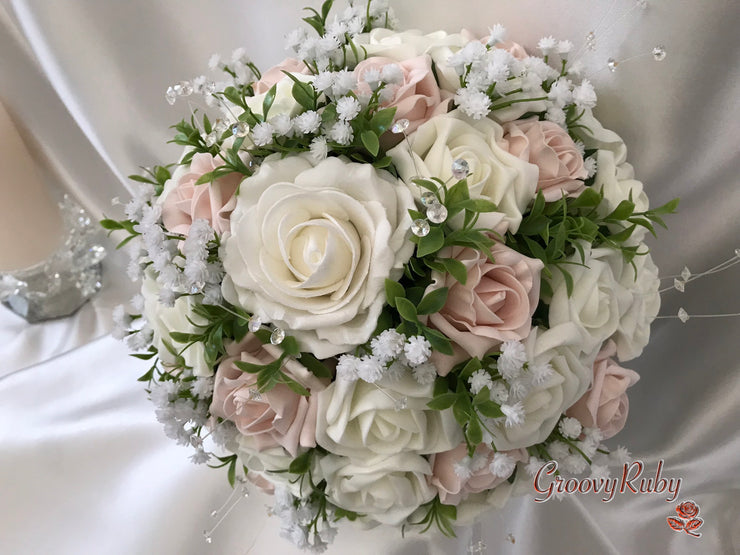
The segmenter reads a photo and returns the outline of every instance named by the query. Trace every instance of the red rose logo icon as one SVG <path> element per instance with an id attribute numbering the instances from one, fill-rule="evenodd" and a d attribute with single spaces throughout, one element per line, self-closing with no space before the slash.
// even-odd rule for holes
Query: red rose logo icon
<path id="1" fill-rule="evenodd" d="M 699 508 L 693 501 L 685 501 L 676 506 L 676 512 L 680 518 L 671 516 L 667 517 L 668 525 L 675 531 L 684 531 L 688 534 L 695 537 L 701 537 L 701 533 L 695 532 L 703 523 L 703 519 L 698 518 Z"/>

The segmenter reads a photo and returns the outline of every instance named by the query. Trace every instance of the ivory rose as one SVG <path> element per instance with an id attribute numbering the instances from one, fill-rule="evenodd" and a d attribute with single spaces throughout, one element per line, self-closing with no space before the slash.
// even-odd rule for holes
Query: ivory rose
<path id="1" fill-rule="evenodd" d="M 411 375 L 408 371 L 396 381 L 386 377 L 374 385 L 361 380 L 353 381 L 338 379 L 318 394 L 317 443 L 332 453 L 360 459 L 373 456 L 407 452 L 423 454 L 449 450 L 462 440 L 462 433 L 450 409 L 442 411 L 429 409 L 426 404 L 433 396 L 433 384 L 419 384 Z M 406 397 L 406 408 L 399 410 L 394 402 Z"/>
<path id="2" fill-rule="evenodd" d="M 221 234 L 230 229 L 229 217 L 236 204 L 235 193 L 244 176 L 235 172 L 223 176 L 211 182 L 195 185 L 199 178 L 205 174 L 213 171 L 222 164 L 207 153 L 196 153 L 188 165 L 179 166 L 165 186 L 163 193 L 162 219 L 165 227 L 169 232 L 187 235 L 192 224 L 197 219 L 206 219 L 217 233 Z"/>
<path id="3" fill-rule="evenodd" d="M 327 482 L 326 493 L 329 499 L 339 507 L 365 515 L 362 519 L 370 523 L 379 523 L 398 526 L 403 523 L 409 515 L 421 505 L 430 501 L 435 497 L 435 490 L 428 485 L 427 479 L 431 472 L 429 462 L 424 458 L 416 454 L 406 452 L 390 455 L 356 459 L 332 455 L 328 455 L 321 460 L 320 465 L 322 473 Z"/>
<path id="4" fill-rule="evenodd" d="M 481 214 L 478 223 L 480 227 L 495 229 L 502 225 L 512 232 L 516 232 L 522 219 L 522 214 L 534 195 L 537 183 L 537 167 L 505 151 L 498 144 L 503 136 L 503 128 L 497 123 L 489 119 L 473 120 L 458 110 L 438 116 L 421 125 L 410 138 L 411 148 L 405 143 L 400 144 L 387 153 L 392 157 L 400 175 L 418 198 L 422 191 L 410 181 L 413 176 L 434 177 L 447 181 L 452 178 L 451 166 L 454 160 L 463 159 L 468 162 L 470 171 L 468 182 L 471 198 L 482 198 L 495 202 L 499 212 Z M 454 219 L 450 223 L 455 227 L 461 227 Z"/>
<path id="5" fill-rule="evenodd" d="M 584 333 L 583 352 L 596 350 L 619 329 L 622 316 L 634 300 L 633 296 L 619 283 L 625 270 L 632 268 L 626 263 L 620 251 L 606 247 L 594 248 L 584 244 L 585 260 L 581 260 L 580 254 L 574 254 L 571 259 L 575 264 L 568 264 L 565 269 L 571 276 L 573 285 L 570 293 L 562 272 L 556 270 L 551 280 L 553 294 L 549 304 L 549 322 L 551 327 L 569 322 L 579 327 Z"/>
<path id="6" fill-rule="evenodd" d="M 567 415 L 576 418 L 586 427 L 597 427 L 602 431 L 605 440 L 612 437 L 623 428 L 627 418 L 629 407 L 629 403 L 626 390 L 639 380 L 639 375 L 634 371 L 623 368 L 612 358 L 616 355 L 617 349 L 616 344 L 610 339 L 604 345 L 598 354 L 593 366 L 593 381 L 589 390 L 572 406 L 566 411 Z"/>
<path id="7" fill-rule="evenodd" d="M 392 59 L 383 57 L 371 57 L 359 63 L 355 69 L 355 74 L 361 84 L 360 92 L 364 94 L 370 94 L 370 87 L 361 81 L 367 70 L 374 69 L 381 71 L 384 66 L 391 64 L 397 64 L 401 69 L 403 76 L 403 81 L 396 85 L 387 85 L 393 92 L 392 97 L 381 105 L 385 107 L 396 107 L 394 122 L 404 118 L 410 122 L 405 133 L 410 134 L 420 125 L 432 117 L 447 111 L 451 95 L 447 94 L 448 99 L 444 101 L 433 74 L 431 66 L 431 59 L 427 54 L 398 62 Z M 403 137 L 399 135 L 398 140 Z"/>
<path id="8" fill-rule="evenodd" d="M 596 350 L 589 352 L 583 352 L 582 347 L 586 336 L 580 327 L 569 322 L 553 326 L 548 329 L 536 327 L 524 341 L 526 356 L 529 365 L 540 365 L 549 364 L 553 370 L 552 375 L 542 383 L 532 386 L 521 401 L 524 409 L 524 420 L 521 424 L 508 427 L 503 423 L 495 421 L 490 423 L 494 444 L 498 450 L 510 450 L 528 447 L 544 441 L 555 427 L 563 412 L 580 398 L 590 385 Z"/>
<path id="9" fill-rule="evenodd" d="M 163 366 L 171 368 L 179 368 L 182 362 L 193 371 L 195 376 L 210 376 L 214 372 L 205 361 L 205 351 L 203 342 L 196 342 L 190 345 L 184 345 L 173 341 L 170 336 L 170 332 L 195 333 L 199 331 L 195 324 L 206 324 L 205 320 L 193 312 L 195 302 L 191 296 L 182 296 L 177 299 L 172 307 L 168 307 L 158 301 L 160 289 L 151 270 L 144 275 L 141 293 L 144 299 L 144 315 L 148 324 L 154 332 L 153 344 L 157 349 L 159 359 Z M 172 350 L 178 352 L 180 358 L 173 354 Z"/>
<path id="10" fill-rule="evenodd" d="M 458 247 L 443 249 L 439 256 L 443 258 L 451 257 L 463 263 L 467 271 L 467 282 L 463 285 L 448 273 L 434 272 L 427 292 L 443 287 L 449 287 L 446 303 L 439 312 L 429 315 L 426 323 L 445 334 L 453 342 L 454 356 L 448 356 L 435 351 L 433 359 L 440 375 L 446 375 L 455 364 L 471 357 L 481 358 L 503 342 L 509 340 L 521 340 L 528 336 L 531 328 L 531 318 L 539 302 L 540 276 L 543 264 L 540 260 L 526 257 L 500 243 L 496 243 L 491 250 L 495 262 L 491 262 L 482 252 L 474 249 Z"/>
<path id="11" fill-rule="evenodd" d="M 227 349 L 230 355 L 220 363 L 216 372 L 212 404 L 210 408 L 211 414 L 232 421 L 241 434 L 254 437 L 254 446 L 260 450 L 280 445 L 295 458 L 299 447 L 315 447 L 316 400 L 315 393 L 326 386 L 296 360 L 287 360 L 282 367 L 283 373 L 308 389 L 311 395 L 307 397 L 296 393 L 284 384 L 278 384 L 268 391 L 260 393 L 257 388 L 257 375 L 240 370 L 234 363 L 238 361 L 262 365 L 275 361 L 281 354 L 279 347 L 264 344 L 254 335 L 249 333 L 242 342 Z"/>
<path id="12" fill-rule="evenodd" d="M 385 301 L 384 279 L 398 279 L 415 246 L 407 238 L 410 226 L 409 209 L 415 207 L 410 192 L 387 173 L 366 164 L 351 163 L 342 158 L 331 157 L 315 165 L 309 153 L 283 158 L 278 155 L 267 158 L 256 173 L 242 184 L 232 219 L 232 231 L 223 243 L 222 258 L 227 274 L 223 283 L 223 294 L 228 301 L 287 331 L 299 341 L 303 349 L 322 359 L 345 352 L 369 340 Z"/>
<path id="13" fill-rule="evenodd" d="M 477 446 L 471 462 L 470 473 L 469 477 L 461 477 L 455 470 L 455 466 L 468 457 L 467 445 L 463 443 L 452 450 L 436 454 L 431 458 L 432 470 L 431 485 L 437 488 L 439 496 L 441 502 L 448 505 L 458 505 L 470 495 L 492 489 L 505 482 L 509 478 L 494 475 L 489 468 L 494 458 L 494 452 L 489 446 L 482 444 Z M 529 459 L 526 450 L 521 449 L 505 452 L 516 462 L 525 462 Z"/>
<path id="14" fill-rule="evenodd" d="M 504 124 L 504 134 L 500 144 L 508 152 L 538 167 L 539 171 L 537 190 L 542 192 L 546 201 L 552 202 L 561 198 L 564 194 L 571 197 L 576 196 L 585 189 L 583 180 L 587 177 L 583 159 L 573 140 L 564 129 L 551 121 L 539 121 L 536 117 L 525 120 L 519 120 Z"/>
<path id="15" fill-rule="evenodd" d="M 634 267 L 630 264 L 625 264 L 620 252 L 614 253 L 611 257 L 614 275 L 620 286 L 628 293 L 630 300 L 620 314 L 618 327 L 612 338 L 616 344 L 618 359 L 623 362 L 633 359 L 641 355 L 650 338 L 650 327 L 658 313 L 661 301 L 659 292 L 660 286 L 660 281 L 658 269 L 648 252 L 648 247 L 643 243 L 637 243 L 638 252 L 643 254 L 636 256 L 633 261 Z"/>

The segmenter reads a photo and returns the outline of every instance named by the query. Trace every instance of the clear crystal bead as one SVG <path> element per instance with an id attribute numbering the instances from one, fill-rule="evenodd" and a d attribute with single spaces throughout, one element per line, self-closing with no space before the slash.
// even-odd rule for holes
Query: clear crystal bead
<path id="1" fill-rule="evenodd" d="M 262 396 L 258 389 L 254 388 L 250 388 L 249 391 L 249 399 L 258 401 L 262 400 Z"/>
<path id="2" fill-rule="evenodd" d="M 594 31 L 590 31 L 586 36 L 586 40 L 585 44 L 587 49 L 592 51 L 596 49 L 596 36 Z"/>
<path id="3" fill-rule="evenodd" d="M 275 328 L 270 336 L 270 340 L 271 344 L 276 345 L 281 344 L 284 340 L 286 335 L 284 330 L 280 328 Z"/>
<path id="4" fill-rule="evenodd" d="M 193 87 L 190 81 L 183 80 L 178 83 L 175 87 L 179 87 L 179 92 L 177 93 L 181 96 L 190 96 L 193 92 Z"/>
<path id="5" fill-rule="evenodd" d="M 452 162 L 451 171 L 454 178 L 459 180 L 464 178 L 468 175 L 469 171 L 469 165 L 467 161 L 463 159 L 457 159 Z"/>
<path id="6" fill-rule="evenodd" d="M 243 122 L 238 122 L 232 125 L 231 130 L 233 135 L 239 138 L 246 137 L 248 134 L 250 129 L 248 123 L 241 121 Z"/>
<path id="7" fill-rule="evenodd" d="M 509 533 L 506 538 L 510 543 L 515 544 L 516 539 L 515 538 L 513 534 Z"/>
<path id="8" fill-rule="evenodd" d="M 439 202 L 436 195 L 430 191 L 426 191 L 421 194 L 421 201 L 422 205 L 426 206 L 430 206 L 436 204 Z"/>
<path id="9" fill-rule="evenodd" d="M 692 274 L 687 266 L 685 266 L 682 270 L 680 275 L 684 282 L 688 281 Z"/>
<path id="10" fill-rule="evenodd" d="M 391 128 L 392 133 L 397 134 L 405 132 L 408 128 L 410 124 L 409 120 L 404 118 L 405 119 L 400 119 L 395 122 Z"/>
<path id="11" fill-rule="evenodd" d="M 423 219 L 415 219 L 411 226 L 411 230 L 413 234 L 419 237 L 423 237 L 427 235 L 430 231 L 430 227 L 429 222 Z"/>
<path id="12" fill-rule="evenodd" d="M 206 81 L 203 86 L 202 92 L 205 94 L 213 94 L 216 90 L 216 86 L 215 82 L 211 81 Z"/>
<path id="13" fill-rule="evenodd" d="M 688 314 L 684 308 L 680 308 L 677 314 L 677 315 L 679 319 L 682 323 L 686 323 L 690 318 L 689 314 Z"/>
<path id="14" fill-rule="evenodd" d="M 218 139 L 218 136 L 216 132 L 212 131 L 212 132 L 207 134 L 204 139 L 204 141 L 207 147 L 211 147 L 211 146 L 215 145 Z"/>
<path id="15" fill-rule="evenodd" d="M 207 544 L 211 544 L 213 540 L 209 532 L 204 530 L 203 532 L 203 536 L 205 541 Z"/>
<path id="16" fill-rule="evenodd" d="M 680 292 L 684 293 L 685 289 L 685 282 L 679 279 L 674 279 L 674 288 Z"/>
<path id="17" fill-rule="evenodd" d="M 259 316 L 253 315 L 250 319 L 248 323 L 248 330 L 253 333 L 259 331 L 262 325 L 262 321 Z"/>
<path id="18" fill-rule="evenodd" d="M 166 91 L 165 95 L 166 101 L 167 99 L 168 104 L 173 105 L 175 104 L 177 98 L 177 94 L 173 86 L 169 86 Z"/>
<path id="19" fill-rule="evenodd" d="M 194 295 L 202 292 L 205 286 L 205 282 L 196 282 L 191 285 L 190 290 L 189 289 L 190 294 Z"/>
<path id="20" fill-rule="evenodd" d="M 215 510 L 211 511 L 210 515 L 212 518 L 216 518 L 219 514 L 219 512 L 218 510 Z"/>
<path id="21" fill-rule="evenodd" d="M 217 119 L 214 124 L 213 127 L 213 131 L 220 134 L 224 133 L 228 128 L 228 125 L 221 119 Z"/>
<path id="22" fill-rule="evenodd" d="M 434 223 L 440 223 L 444 222 L 447 218 L 448 212 L 445 206 L 441 204 L 434 204 L 427 209 L 426 214 L 428 220 Z"/>
<path id="23" fill-rule="evenodd" d="M 659 62 L 664 60 L 665 59 L 667 55 L 666 51 L 664 47 L 660 45 L 658 45 L 652 49 L 652 55 L 654 59 L 654 60 Z"/>
<path id="24" fill-rule="evenodd" d="M 245 484 L 245 486 L 242 486 L 241 493 L 242 497 L 247 498 L 249 497 L 250 493 L 248 488 Z"/>
<path id="25" fill-rule="evenodd" d="M 402 397 L 396 401 L 394 407 L 396 411 L 405 410 L 408 406 L 408 397 L 404 396 Z"/>
<path id="26" fill-rule="evenodd" d="M 611 72 L 615 72 L 619 62 L 617 61 L 613 58 L 609 58 L 607 62 L 607 66 L 608 68 Z"/>

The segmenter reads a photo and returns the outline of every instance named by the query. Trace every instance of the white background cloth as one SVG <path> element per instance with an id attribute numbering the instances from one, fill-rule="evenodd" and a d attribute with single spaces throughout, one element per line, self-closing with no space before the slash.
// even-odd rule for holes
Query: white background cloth
<path id="1" fill-rule="evenodd" d="M 241 502 L 206 546 L 201 533 L 213 523 L 209 516 L 230 494 L 224 473 L 189 464 L 186 451 L 165 438 L 136 378 L 147 368 L 104 334 L 109 308 L 124 296 L 118 256 L 108 260 L 106 288 L 96 301 L 72 318 L 32 327 L 0 308 L 0 508 L 0 552 L 12 554 L 229 554 L 295 553 L 294 548 L 278 537 L 278 522 L 266 514 L 267 497 L 256 493 Z M 172 162 L 179 149 L 166 145 L 168 126 L 189 114 L 185 103 L 167 106 L 163 93 L 168 84 L 204 73 L 208 56 L 243 46 L 263 70 L 283 58 L 282 36 L 299 22 L 301 2 L 283 0 L 197 1 L 0 0 L 0 97 L 32 133 L 59 181 L 97 215 L 108 212 L 110 198 L 125 195 L 123 177 L 142 165 Z M 585 33 L 597 27 L 599 47 L 592 60 L 604 67 L 606 58 L 626 59 L 663 43 L 669 55 L 664 62 L 654 63 L 649 55 L 618 66 L 617 72 L 591 70 L 601 96 L 597 116 L 628 142 L 629 158 L 655 206 L 680 195 L 680 214 L 669 218 L 670 229 L 651 245 L 662 275 L 678 273 L 685 264 L 697 272 L 731 256 L 740 245 L 739 139 L 740 49 L 736 28 L 740 10 L 735 0 L 654 0 L 647 12 L 630 11 L 631 0 L 602 1 L 552 0 L 405 0 L 394 3 L 404 28 L 456 31 L 464 27 L 481 34 L 497 21 L 508 27 L 510 38 L 532 48 L 543 34 L 572 39 L 579 46 Z M 680 500 L 694 499 L 705 521 L 700 540 L 671 530 L 665 522 L 675 506 L 657 495 L 620 495 L 608 505 L 592 494 L 536 505 L 530 497 L 512 500 L 504 511 L 485 516 L 482 529 L 489 553 L 732 553 L 740 551 L 740 372 L 738 338 L 740 319 L 694 319 L 683 325 L 676 320 L 658 320 L 645 355 L 629 364 L 643 379 L 631 389 L 628 427 L 608 445 L 625 444 L 653 473 L 659 459 L 665 459 L 664 475 L 683 478 Z M 383 554 L 464 553 L 469 530 L 462 530 L 458 541 L 428 535 L 401 540 L 399 532 L 384 528 L 366 532 L 344 525 L 329 553 Z M 688 285 L 685 293 L 665 294 L 661 314 L 675 314 L 681 305 L 690 313 L 740 312 L 739 267 Z"/>

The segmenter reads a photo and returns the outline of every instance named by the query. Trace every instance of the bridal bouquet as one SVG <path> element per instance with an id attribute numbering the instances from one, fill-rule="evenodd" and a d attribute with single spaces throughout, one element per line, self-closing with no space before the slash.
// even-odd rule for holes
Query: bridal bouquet
<path id="1" fill-rule="evenodd" d="M 386 1 L 358 1 L 334 14 L 329 0 L 303 20 L 313 29 L 293 31 L 286 40 L 295 55 L 261 74 L 240 49 L 227 62 L 214 55 L 210 68 L 224 72 L 222 82 L 200 77 L 171 86 L 165 96 L 172 105 L 181 97 L 201 97 L 204 108 L 175 126 L 174 142 L 185 147 L 178 163 L 149 169 L 121 221 L 103 220 L 106 230 L 124 230 L 131 255 L 130 275 L 142 284 L 130 307 L 116 310 L 117 334 L 153 366 L 143 377 L 167 436 L 194 448 L 193 461 L 227 469 L 230 483 L 247 480 L 275 495 L 275 511 L 283 520 L 283 533 L 301 547 L 323 551 L 336 533 L 335 523 L 343 518 L 371 525 L 438 527 L 447 534 L 492 506 L 502 507 L 518 482 L 526 484 L 546 461 L 555 460 L 562 471 L 606 479 L 609 461 L 626 455 L 622 449 L 610 455 L 601 442 L 623 428 L 628 410 L 626 391 L 639 377 L 621 364 L 640 355 L 659 307 L 657 270 L 642 239 L 677 203 L 650 210 L 642 184 L 634 178 L 624 143 L 592 116 L 596 95 L 577 62 L 571 62 L 572 43 L 545 37 L 533 52 L 505 39 L 505 28 L 495 24 L 487 36 L 388 30 L 396 24 Z"/>

